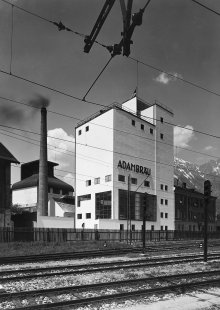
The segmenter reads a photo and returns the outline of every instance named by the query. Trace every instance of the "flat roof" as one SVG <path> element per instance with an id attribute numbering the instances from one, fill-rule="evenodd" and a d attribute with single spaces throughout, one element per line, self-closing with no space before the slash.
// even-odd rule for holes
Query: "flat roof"
<path id="1" fill-rule="evenodd" d="M 81 121 L 77 123 L 76 127 L 74 128 L 76 129 L 85 124 L 96 118 L 106 112 L 112 109 L 116 109 L 121 110 L 146 122 L 152 125 L 152 126 L 156 126 L 155 125 L 143 119 L 135 113 L 131 113 L 133 112 L 127 110 L 122 107 L 123 104 L 132 99 L 132 98 L 128 100 L 121 103 L 122 104 L 116 103 L 114 103 L 105 107 L 97 112 L 93 114 Z M 138 97 L 136 97 L 137 99 L 137 104 L 141 109 L 142 110 L 146 109 L 156 105 L 173 115 L 173 113 L 172 109 L 169 108 L 163 104 L 157 101 L 154 102 L 156 103 L 151 104 Z"/>

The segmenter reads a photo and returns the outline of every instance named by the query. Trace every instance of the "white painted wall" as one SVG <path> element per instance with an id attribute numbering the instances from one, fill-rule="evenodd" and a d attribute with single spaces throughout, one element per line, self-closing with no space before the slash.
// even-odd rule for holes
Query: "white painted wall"
<path id="1" fill-rule="evenodd" d="M 31 188 L 13 190 L 12 193 L 12 203 L 24 206 L 30 205 L 37 204 L 37 187 L 29 187 Z"/>
<path id="2" fill-rule="evenodd" d="M 141 112 L 141 118 L 146 121 L 155 125 L 156 121 L 154 119 L 154 106 L 152 106 L 142 111 Z"/>
<path id="3" fill-rule="evenodd" d="M 82 228 L 82 224 L 85 223 L 85 228 L 93 228 L 98 222 L 95 218 L 95 193 L 112 190 L 113 182 L 105 182 L 105 176 L 114 174 L 113 173 L 113 110 L 110 110 L 76 129 L 76 203 L 76 228 Z M 91 194 L 91 200 L 83 201 L 79 208 L 77 204 L 77 196 Z M 100 184 L 94 184 L 94 179 L 100 177 Z M 91 180 L 91 186 L 86 186 L 86 180 Z M 91 219 L 86 219 L 86 213 L 91 213 Z M 77 214 L 82 214 L 82 219 L 77 219 Z M 89 126 L 89 131 L 85 131 L 87 126 Z M 81 136 L 78 134 L 80 129 L 82 132 Z"/>
<path id="4" fill-rule="evenodd" d="M 37 222 L 34 222 L 34 227 L 41 228 L 74 228 L 74 218 L 53 217 L 45 216 L 39 216 L 38 214 L 37 218 Z"/>
<path id="5" fill-rule="evenodd" d="M 151 185 L 150 188 L 141 185 L 137 192 L 147 192 L 150 194 L 157 195 L 157 222 L 146 222 L 146 229 L 150 229 L 153 224 L 156 231 L 166 226 L 170 229 L 174 229 L 174 204 L 173 181 L 173 127 L 165 123 L 165 121 L 172 123 L 172 116 L 167 110 L 155 105 L 143 111 L 143 115 L 158 119 L 164 117 L 164 124 L 159 121 L 154 121 L 156 128 L 152 122 L 148 122 L 144 119 L 118 109 L 112 109 L 102 114 L 76 129 L 76 228 L 82 228 L 82 224 L 87 228 L 94 228 L 96 224 L 99 229 L 120 229 L 120 224 L 125 224 L 123 229 L 126 229 L 126 220 L 119 220 L 118 199 L 118 188 L 127 190 L 128 186 L 128 175 L 138 179 L 137 185 L 131 185 L 131 190 L 134 192 L 146 177 L 142 174 L 131 171 L 127 171 L 118 167 L 119 160 L 146 167 L 151 169 L 151 174 L 148 179 Z M 103 219 L 95 220 L 95 193 L 107 191 L 112 189 L 112 220 Z M 134 111 L 137 108 L 136 97 L 123 104 L 123 106 Z M 77 206 L 77 196 L 91 194 L 91 200 L 83 201 L 80 207 Z M 131 221 L 135 225 L 135 229 L 141 229 L 142 221 Z M 118 181 L 118 174 L 123 174 L 127 178 L 124 183 Z M 113 182 L 105 182 L 105 175 L 112 174 Z M 159 184 L 168 185 L 168 191 L 161 191 Z M 159 204 L 161 199 L 168 199 L 168 206 Z M 100 177 L 101 184 L 94 185 L 94 178 Z M 164 133 L 164 140 L 160 142 L 160 133 Z M 91 180 L 91 186 L 86 186 L 86 180 Z M 86 219 L 86 213 L 91 213 L 91 219 Z M 82 219 L 77 219 L 77 214 L 82 214 Z M 159 217 L 162 211 L 164 214 L 164 218 Z M 135 120 L 135 126 L 132 125 L 132 120 Z M 141 124 L 144 124 L 144 130 L 141 129 Z M 153 128 L 153 134 L 150 133 L 150 128 Z M 165 213 L 168 213 L 168 219 L 165 218 Z M 89 131 L 85 131 L 87 126 L 89 126 Z M 82 135 L 78 134 L 81 129 Z"/>
<path id="6" fill-rule="evenodd" d="M 136 114 L 137 112 L 137 98 L 135 97 L 122 104 L 122 107 L 123 109 L 128 111 L 128 112 Z"/>

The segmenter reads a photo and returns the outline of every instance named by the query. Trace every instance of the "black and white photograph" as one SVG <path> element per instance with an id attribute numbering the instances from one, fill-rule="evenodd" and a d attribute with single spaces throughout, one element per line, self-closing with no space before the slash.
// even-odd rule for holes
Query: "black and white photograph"
<path id="1" fill-rule="evenodd" d="M 96 310 L 220 310 L 220 58 L 220 0 L 0 0 L 0 251 L 0 309 L 33 310 L 37 309 Z"/>

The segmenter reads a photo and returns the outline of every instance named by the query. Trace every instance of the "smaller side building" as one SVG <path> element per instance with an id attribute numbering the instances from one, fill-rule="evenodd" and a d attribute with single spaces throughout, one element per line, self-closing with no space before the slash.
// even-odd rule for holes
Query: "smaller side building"
<path id="1" fill-rule="evenodd" d="M 186 188 L 186 184 L 184 182 L 182 186 L 175 186 L 175 230 L 184 231 L 202 231 L 204 228 L 204 194 L 197 191 L 193 189 Z M 208 209 L 208 231 L 216 231 L 216 197 L 211 196 L 209 200 Z"/>
<path id="2" fill-rule="evenodd" d="M 54 176 L 54 167 L 59 165 L 58 164 L 50 161 L 48 161 L 48 216 L 41 216 L 37 214 L 39 198 L 39 160 L 29 162 L 21 165 L 21 181 L 13 184 L 12 189 L 12 200 L 14 205 L 16 205 L 28 214 L 34 213 L 36 214 L 35 219 L 34 227 L 60 228 L 74 228 L 75 224 L 75 198 L 73 195 L 74 190 L 72 186 Z M 33 216 L 30 215 L 30 220 L 33 221 Z M 28 225 L 29 227 L 30 223 L 26 223 Z"/>
<path id="3" fill-rule="evenodd" d="M 11 165 L 12 163 L 19 164 L 18 160 L 16 159 L 2 143 L 0 143 L 0 227 L 10 227 L 11 223 L 11 212 L 10 208 L 11 204 L 11 189 L 10 191 L 11 183 Z"/>

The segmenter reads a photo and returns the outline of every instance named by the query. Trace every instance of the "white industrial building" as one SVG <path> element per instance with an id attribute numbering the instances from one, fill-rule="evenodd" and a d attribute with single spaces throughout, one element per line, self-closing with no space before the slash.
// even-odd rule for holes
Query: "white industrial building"
<path id="1" fill-rule="evenodd" d="M 140 230 L 142 227 L 144 196 L 147 192 L 146 230 L 174 230 L 174 200 L 173 181 L 174 177 L 173 164 L 173 128 L 171 124 L 173 119 L 173 112 L 167 107 L 159 103 L 150 105 L 139 98 L 135 97 L 121 105 L 112 105 L 83 121 L 76 126 L 76 141 L 75 164 L 76 178 L 75 182 L 76 204 L 76 228 L 109 229 L 125 229 Z"/>

